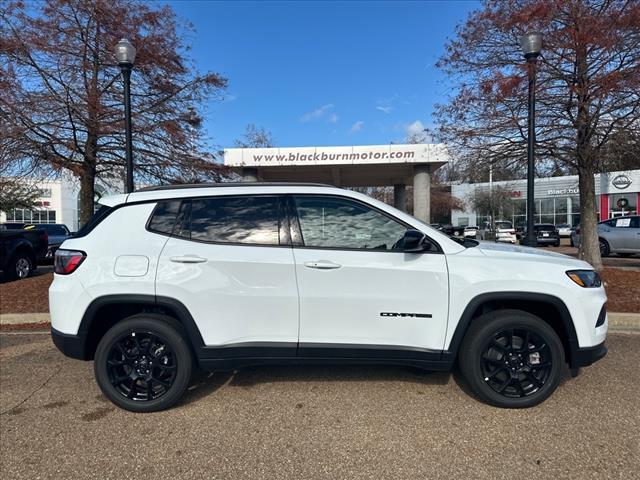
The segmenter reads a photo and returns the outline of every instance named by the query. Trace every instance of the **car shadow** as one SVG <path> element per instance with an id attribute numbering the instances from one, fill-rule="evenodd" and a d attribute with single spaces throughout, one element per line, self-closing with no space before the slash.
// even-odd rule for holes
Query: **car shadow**
<path id="1" fill-rule="evenodd" d="M 224 387 L 239 388 L 250 388 L 262 384 L 285 382 L 295 383 L 300 382 L 407 382 L 423 385 L 447 385 L 451 377 L 451 372 L 429 371 L 414 367 L 387 365 L 330 365 L 253 366 L 226 372 L 200 372 L 194 373 L 189 387 L 181 403 L 185 405 L 195 402 L 215 392 Z"/>

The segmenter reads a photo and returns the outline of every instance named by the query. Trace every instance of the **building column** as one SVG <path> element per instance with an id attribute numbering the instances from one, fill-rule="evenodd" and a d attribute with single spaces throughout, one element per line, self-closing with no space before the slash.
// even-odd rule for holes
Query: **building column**
<path id="1" fill-rule="evenodd" d="M 413 192 L 414 216 L 418 219 L 430 224 L 430 188 L 431 184 L 430 177 L 430 166 L 427 164 L 419 164 L 414 166 Z"/>
<path id="2" fill-rule="evenodd" d="M 242 181 L 247 182 L 257 182 L 258 180 L 258 172 L 257 168 L 245 167 L 242 170 Z"/>
<path id="3" fill-rule="evenodd" d="M 406 213 L 406 188 L 404 184 L 394 184 L 394 207 Z"/>
<path id="4" fill-rule="evenodd" d="M 572 208 L 573 210 L 572 203 L 572 198 L 567 196 L 566 201 L 566 211 L 567 209 L 566 218 L 566 223 L 570 225 L 571 226 L 573 226 L 572 217 Z"/>

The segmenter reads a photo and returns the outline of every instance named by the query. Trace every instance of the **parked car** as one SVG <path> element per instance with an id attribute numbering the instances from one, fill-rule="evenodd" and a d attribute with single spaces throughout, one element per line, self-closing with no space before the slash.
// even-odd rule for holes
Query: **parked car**
<path id="1" fill-rule="evenodd" d="M 571 225 L 567 224 L 559 224 L 554 227 L 558 230 L 558 232 L 560 237 L 563 238 L 569 238 L 571 235 L 572 229 Z"/>
<path id="2" fill-rule="evenodd" d="M 122 408 L 140 412 L 161 410 L 177 403 L 188 385 L 192 369 L 221 370 L 259 364 L 298 363 L 386 363 L 410 365 L 432 370 L 449 370 L 457 363 L 470 388 L 487 403 L 501 407 L 530 407 L 543 401 L 560 385 L 567 363 L 574 372 L 606 355 L 606 295 L 597 272 L 584 261 L 531 248 L 451 238 L 406 213 L 359 193 L 328 186 L 301 184 L 226 184 L 144 188 L 128 195 L 103 197 L 97 216 L 55 253 L 55 276 L 49 292 L 53 342 L 68 356 L 93 361 L 96 379 L 105 396 Z"/>
<path id="3" fill-rule="evenodd" d="M 560 245 L 560 239 L 559 232 L 553 224 L 534 224 L 534 229 L 537 245 L 549 245 L 557 247 L 561 246 Z M 520 242 L 523 243 L 527 237 L 527 232 L 526 227 L 521 236 Z"/>
<path id="4" fill-rule="evenodd" d="M 478 234 L 481 240 L 490 240 L 492 239 L 496 242 L 517 244 L 516 232 L 511 221 L 498 220 L 494 223 L 495 227 L 495 233 L 489 221 L 486 223 L 484 228 L 478 230 Z"/>
<path id="5" fill-rule="evenodd" d="M 478 227 L 476 226 L 466 226 L 468 227 L 464 227 L 464 231 L 463 235 L 467 238 L 471 238 L 475 239 L 477 237 Z"/>
<path id="6" fill-rule="evenodd" d="M 72 234 L 66 225 L 62 224 L 34 224 L 24 227 L 27 229 L 35 228 L 45 230 L 48 235 L 48 248 L 44 260 L 48 262 L 53 262 L 55 252 L 66 239 L 71 238 Z"/>
<path id="7" fill-rule="evenodd" d="M 636 254 L 640 254 L 640 215 L 635 215 L 616 218 L 599 222 L 597 228 L 601 255 L 605 257 L 613 253 L 619 256 L 624 257 Z M 572 245 L 579 247 L 580 243 L 580 227 L 578 226 L 573 233 L 571 239 Z"/>
<path id="8" fill-rule="evenodd" d="M 3 224 L 0 229 L 0 268 L 3 272 L 5 279 L 12 280 L 25 278 L 32 274 L 37 267 L 38 262 L 45 256 L 47 250 L 48 240 L 47 233 L 43 230 L 39 229 L 27 230 L 8 228 Z"/>

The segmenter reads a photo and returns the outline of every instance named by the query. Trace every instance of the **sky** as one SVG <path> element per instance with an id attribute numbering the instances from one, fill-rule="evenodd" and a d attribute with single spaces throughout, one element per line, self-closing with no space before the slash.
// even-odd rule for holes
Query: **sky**
<path id="1" fill-rule="evenodd" d="M 448 38 L 453 37 L 456 28 L 478 4 L 472 1 L 374 2 L 225 2 L 179 0 L 169 2 L 179 17 L 192 23 L 195 29 L 187 38 L 195 66 L 200 71 L 213 71 L 228 78 L 229 84 L 222 97 L 208 103 L 204 111 L 206 132 L 213 146 L 231 148 L 248 123 L 270 130 L 277 146 L 311 146 L 403 143 L 408 133 L 415 133 L 433 125 L 432 115 L 434 104 L 445 100 L 450 91 L 446 78 L 435 66 Z"/>

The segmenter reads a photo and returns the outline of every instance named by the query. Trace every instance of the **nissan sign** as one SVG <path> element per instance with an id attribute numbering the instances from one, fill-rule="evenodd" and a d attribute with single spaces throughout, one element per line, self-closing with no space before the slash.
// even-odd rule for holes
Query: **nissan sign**
<path id="1" fill-rule="evenodd" d="M 627 188 L 632 184 L 631 180 L 628 176 L 624 174 L 621 174 L 617 176 L 612 180 L 612 185 L 616 188 L 622 190 L 626 189 Z"/>

